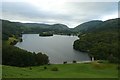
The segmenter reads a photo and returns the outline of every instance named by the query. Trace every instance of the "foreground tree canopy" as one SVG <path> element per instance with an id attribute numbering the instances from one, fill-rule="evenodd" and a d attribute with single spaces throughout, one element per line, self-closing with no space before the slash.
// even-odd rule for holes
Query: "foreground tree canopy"
<path id="1" fill-rule="evenodd" d="M 40 53 L 42 52 L 36 54 L 36 53 L 33 52 L 33 53 L 23 50 L 14 46 L 13 46 L 6 44 L 3 42 L 3 48 L 2 46 L 3 51 L 2 54 L 3 52 L 2 57 L 2 64 L 5 65 L 18 66 L 22 67 L 25 66 L 29 66 L 42 65 L 50 63 L 49 62 L 48 56 L 44 54 Z"/>

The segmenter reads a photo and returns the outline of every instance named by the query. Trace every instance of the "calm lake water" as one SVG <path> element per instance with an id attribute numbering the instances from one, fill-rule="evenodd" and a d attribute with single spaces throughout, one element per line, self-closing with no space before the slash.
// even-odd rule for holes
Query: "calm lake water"
<path id="1" fill-rule="evenodd" d="M 59 63 L 63 63 L 64 61 L 71 62 L 74 60 L 79 61 L 89 61 L 90 59 L 87 53 L 79 52 L 73 49 L 73 42 L 77 39 L 79 38 L 76 36 L 70 36 L 60 35 L 56 35 L 48 37 L 40 37 L 39 34 L 23 34 L 23 38 L 22 36 L 23 42 L 19 42 L 14 46 L 16 46 L 20 48 L 24 49 L 31 52 L 37 52 L 35 53 L 41 52 L 48 55 L 49 57 L 50 63 L 55 63 L 53 64 Z"/>

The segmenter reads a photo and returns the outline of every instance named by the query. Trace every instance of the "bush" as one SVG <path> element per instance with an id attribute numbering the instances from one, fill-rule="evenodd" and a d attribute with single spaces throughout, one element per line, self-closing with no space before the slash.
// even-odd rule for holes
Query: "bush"
<path id="1" fill-rule="evenodd" d="M 47 65 L 51 65 L 49 62 Z"/>
<path id="2" fill-rule="evenodd" d="M 63 63 L 63 64 L 67 64 L 67 61 L 66 61 L 64 62 Z"/>
<path id="3" fill-rule="evenodd" d="M 54 67 L 50 70 L 53 71 L 58 71 L 58 68 L 56 67 Z"/>
<path id="4" fill-rule="evenodd" d="M 21 42 L 24 40 L 21 38 L 20 41 Z"/>
<path id="5" fill-rule="evenodd" d="M 14 41 L 10 43 L 10 45 L 14 45 L 19 41 L 14 40 Z"/>
<path id="6" fill-rule="evenodd" d="M 73 63 L 76 63 L 78 61 L 73 60 Z"/>
<path id="7" fill-rule="evenodd" d="M 120 70 L 120 65 L 119 66 L 118 64 L 117 69 Z"/>
<path id="8" fill-rule="evenodd" d="M 29 69 L 32 70 L 31 66 Z"/>
<path id="9" fill-rule="evenodd" d="M 45 69 L 47 69 L 46 65 L 44 68 Z"/>
<path id="10" fill-rule="evenodd" d="M 19 74 L 22 75 L 24 74 Z"/>

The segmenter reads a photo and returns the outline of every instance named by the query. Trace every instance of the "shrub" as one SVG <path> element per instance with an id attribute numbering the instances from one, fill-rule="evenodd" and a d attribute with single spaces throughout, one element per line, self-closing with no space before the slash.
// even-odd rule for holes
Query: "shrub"
<path id="1" fill-rule="evenodd" d="M 47 65 L 51 65 L 49 62 Z"/>
<path id="2" fill-rule="evenodd" d="M 58 71 L 58 68 L 56 67 L 54 67 L 50 70 L 53 71 Z"/>
<path id="3" fill-rule="evenodd" d="M 31 66 L 29 69 L 32 70 Z"/>
<path id="4" fill-rule="evenodd" d="M 76 63 L 78 61 L 73 60 L 73 63 Z"/>
<path id="5" fill-rule="evenodd" d="M 47 69 L 46 65 L 44 68 L 45 69 Z"/>
<path id="6" fill-rule="evenodd" d="M 64 62 L 63 63 L 63 64 L 67 64 L 67 61 L 66 61 Z"/>
<path id="7" fill-rule="evenodd" d="M 14 40 L 14 41 L 10 43 L 10 45 L 14 45 L 19 41 Z"/>
<path id="8" fill-rule="evenodd" d="M 19 74 L 22 75 L 24 74 Z"/>
<path id="9" fill-rule="evenodd" d="M 21 38 L 20 41 L 21 42 L 24 40 Z"/>
<path id="10" fill-rule="evenodd" d="M 117 69 L 120 70 L 120 65 L 119 66 L 118 64 Z"/>

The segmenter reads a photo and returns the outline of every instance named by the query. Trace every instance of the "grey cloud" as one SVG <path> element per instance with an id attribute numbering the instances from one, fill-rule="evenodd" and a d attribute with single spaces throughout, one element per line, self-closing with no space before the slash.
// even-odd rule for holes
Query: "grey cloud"
<path id="1" fill-rule="evenodd" d="M 116 2 L 68 2 L 64 5 L 66 5 L 64 9 L 68 12 L 66 13 L 63 12 L 62 14 L 51 10 L 52 11 L 46 11 L 40 8 L 36 8 L 36 7 L 28 3 L 22 2 L 4 2 L 2 6 L 2 8 L 3 18 L 7 19 L 7 18 L 9 19 L 29 21 L 37 22 L 54 23 L 63 23 L 73 27 L 76 27 L 72 25 L 79 25 L 81 23 L 92 20 L 93 19 L 100 19 L 102 15 L 103 16 L 109 14 L 111 14 L 115 12 L 117 12 L 118 8 L 118 3 Z"/>

